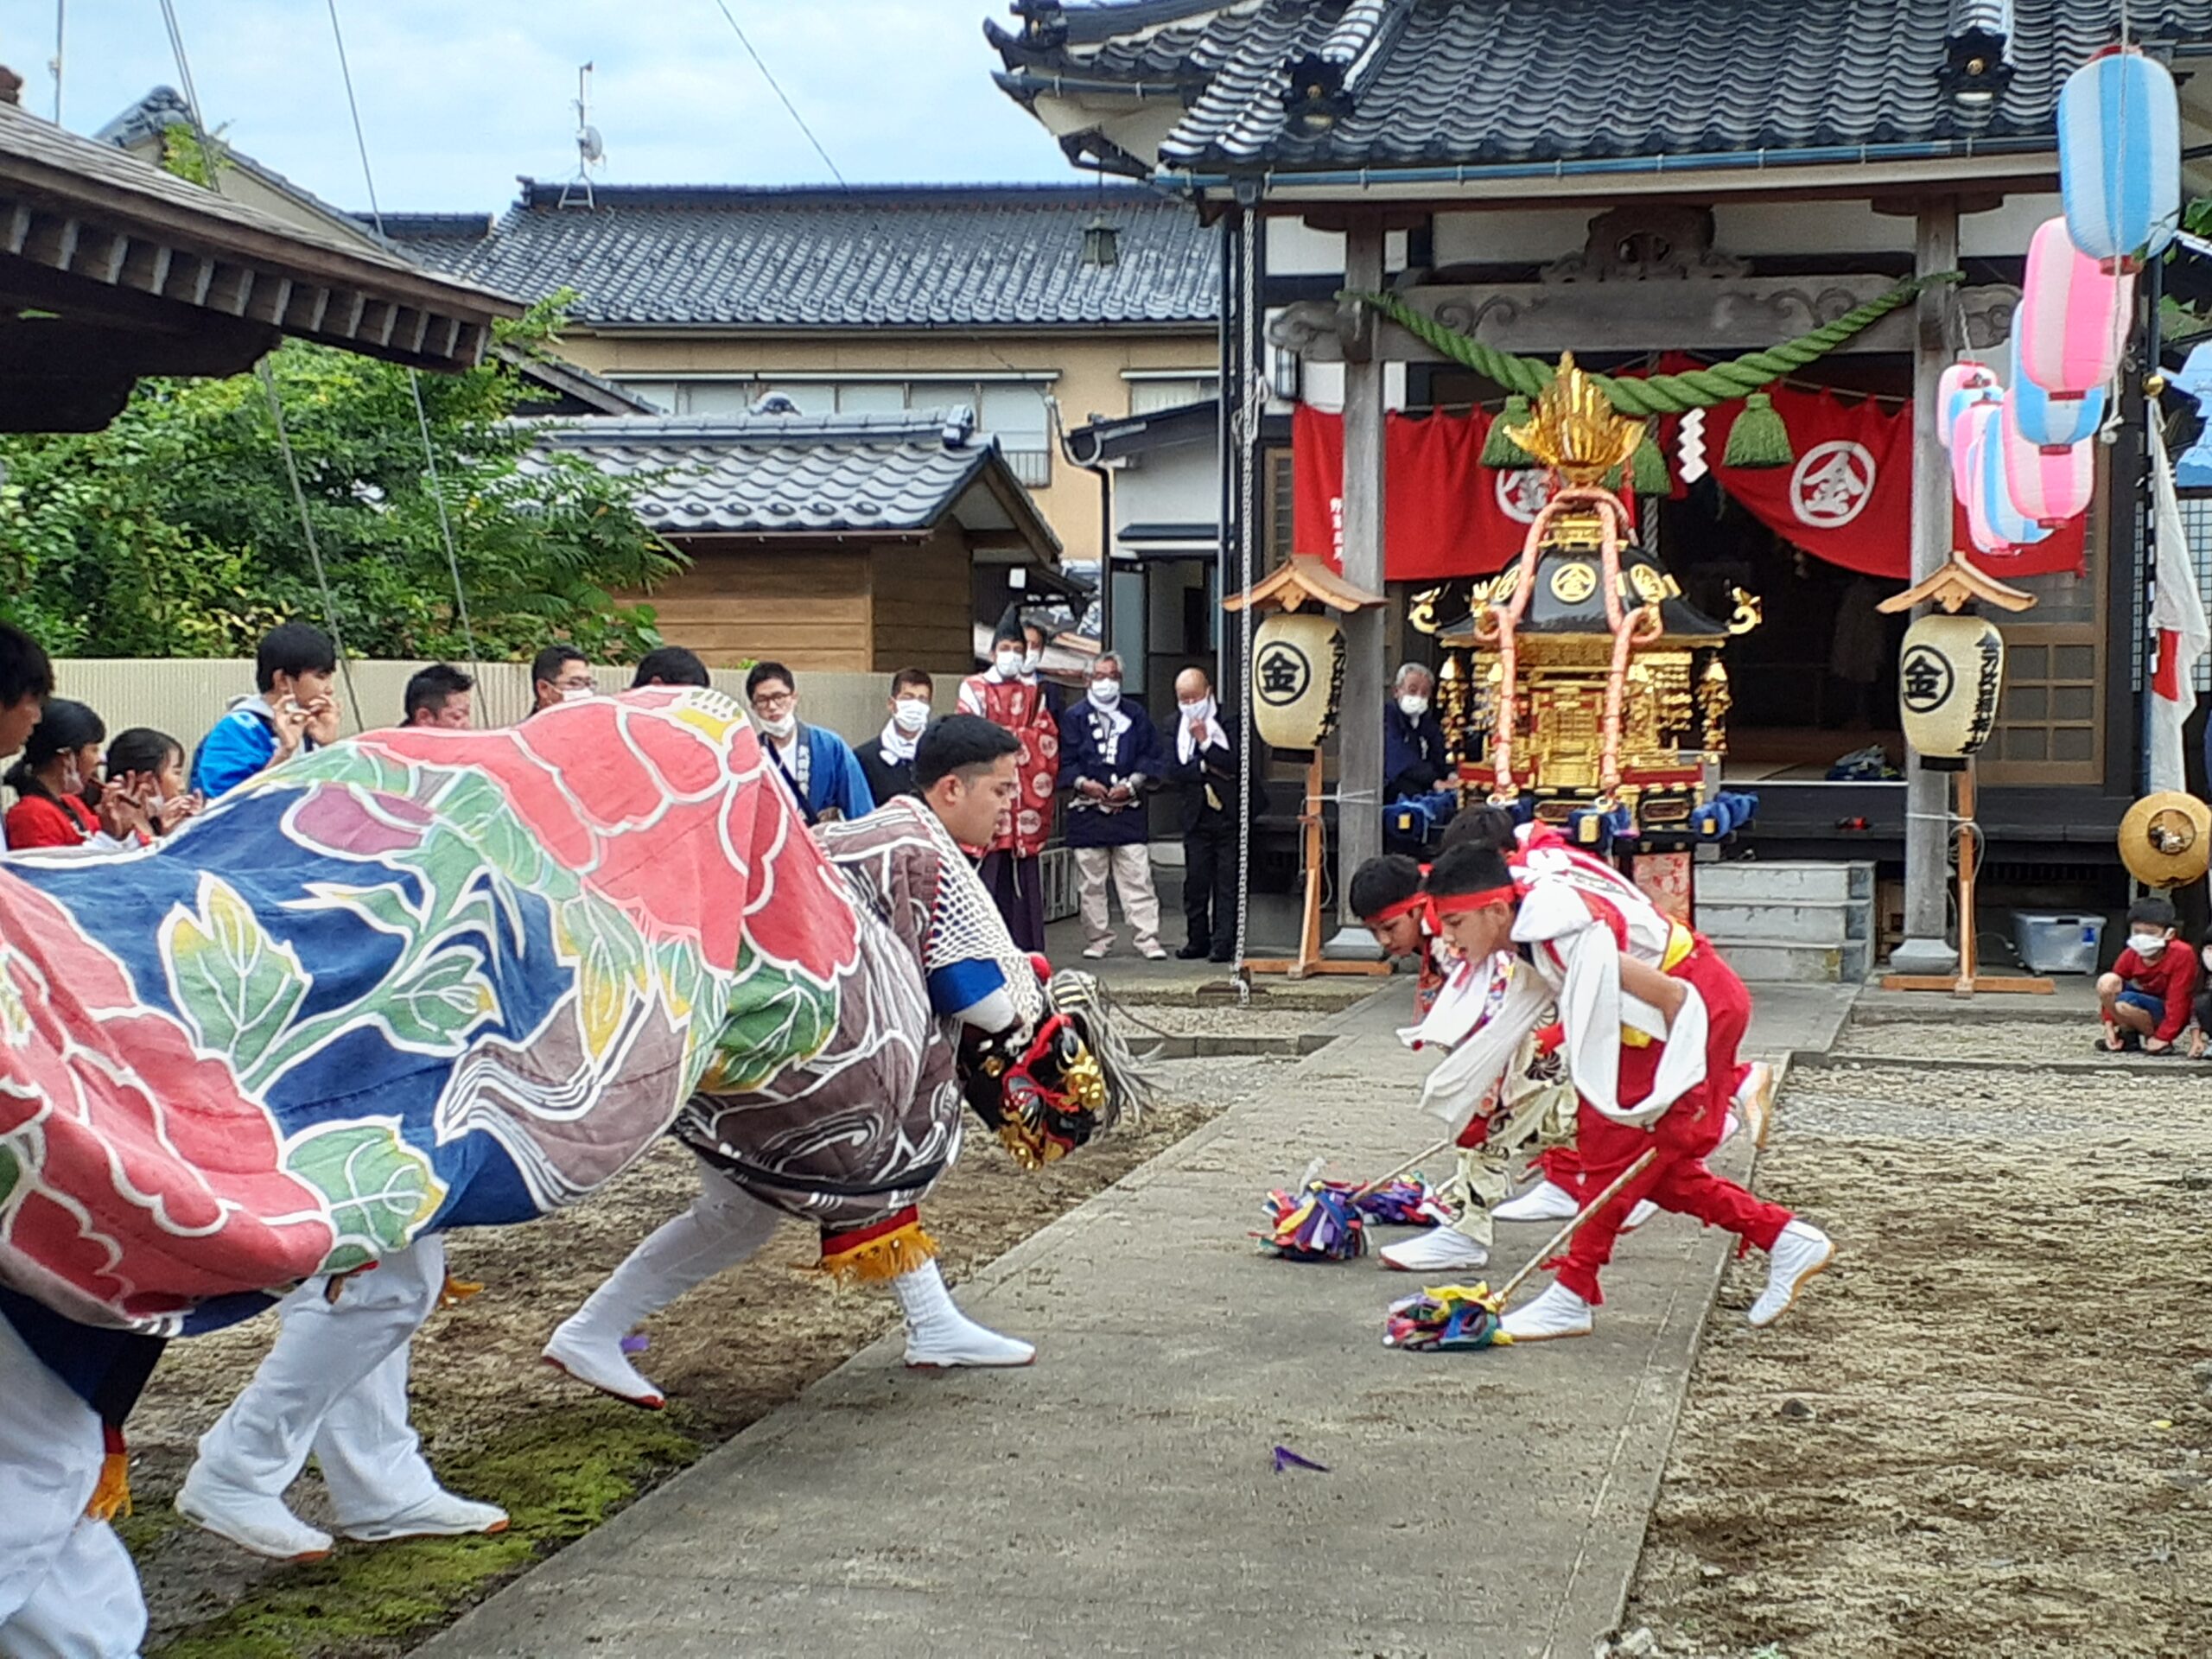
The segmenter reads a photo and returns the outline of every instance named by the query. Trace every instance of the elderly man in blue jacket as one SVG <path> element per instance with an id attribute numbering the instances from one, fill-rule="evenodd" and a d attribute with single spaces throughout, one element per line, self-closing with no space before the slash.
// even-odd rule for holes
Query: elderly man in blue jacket
<path id="1" fill-rule="evenodd" d="M 1384 709 L 1383 804 L 1433 792 L 1447 776 L 1448 766 L 1445 734 L 1432 706 L 1435 677 L 1425 665 L 1407 662 L 1396 673 L 1390 704 Z M 1421 850 L 1421 842 L 1396 835 L 1385 823 L 1385 850 L 1413 853 Z"/>
<path id="2" fill-rule="evenodd" d="M 1146 792 L 1164 777 L 1166 768 L 1152 722 L 1136 700 L 1122 696 L 1122 663 L 1111 652 L 1100 656 L 1090 669 L 1088 696 L 1059 713 L 1060 746 L 1059 786 L 1069 792 L 1065 835 L 1077 862 L 1080 885 L 1079 911 L 1086 938 L 1085 957 L 1103 958 L 1113 945 L 1107 889 L 1110 874 L 1141 955 L 1155 961 L 1167 956 L 1158 938 L 1159 907 L 1150 866 Z"/>

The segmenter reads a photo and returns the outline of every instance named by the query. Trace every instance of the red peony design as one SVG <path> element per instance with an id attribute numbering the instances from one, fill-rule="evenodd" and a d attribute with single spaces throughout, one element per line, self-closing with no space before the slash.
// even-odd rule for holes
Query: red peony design
<path id="1" fill-rule="evenodd" d="M 692 705 L 683 692 L 650 690 L 558 706 L 506 731 L 467 735 L 400 732 L 363 740 L 403 760 L 437 765 L 474 764 L 495 779 L 531 834 L 593 890 L 623 908 L 650 940 L 693 939 L 711 967 L 734 971 L 743 939 L 776 963 L 826 983 L 856 961 L 857 926 L 848 897 L 782 791 L 765 786 L 764 761 L 751 728 L 734 718 L 717 734 L 714 717 L 675 718 Z"/>
<path id="2" fill-rule="evenodd" d="M 187 1030 L 169 1014 L 141 1005 L 119 963 L 82 935 L 71 918 L 41 891 L 0 871 L 0 1128 L 32 1188 L 6 1224 L 6 1243 L 92 1302 L 142 1319 L 181 1311 L 198 1299 L 248 1285 L 277 1285 L 314 1274 L 334 1246 L 334 1235 L 321 1194 L 282 1168 L 280 1139 L 268 1110 L 243 1093 L 227 1064 L 196 1052 Z M 95 1033 L 99 1046 L 89 1049 L 74 1033 Z M 62 1308 L 78 1317 L 96 1316 L 97 1308 Z"/>

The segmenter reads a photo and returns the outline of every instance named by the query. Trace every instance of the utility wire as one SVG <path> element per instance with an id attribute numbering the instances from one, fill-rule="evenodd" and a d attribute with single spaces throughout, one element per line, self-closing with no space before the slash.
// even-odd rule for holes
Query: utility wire
<path id="1" fill-rule="evenodd" d="M 850 188 L 849 184 L 752 43 L 725 0 L 715 0 L 718 8 L 767 83 L 841 187 Z"/>

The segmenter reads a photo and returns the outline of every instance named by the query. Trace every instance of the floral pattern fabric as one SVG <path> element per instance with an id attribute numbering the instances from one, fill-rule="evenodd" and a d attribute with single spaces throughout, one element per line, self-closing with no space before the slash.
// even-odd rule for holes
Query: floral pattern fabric
<path id="1" fill-rule="evenodd" d="M 200 819 L 156 847 L 105 859 L 33 852 L 0 861 L 0 1281 L 82 1322 L 175 1335 L 230 1322 L 303 1277 L 361 1268 L 435 1229 L 527 1220 L 594 1192 L 665 1130 L 703 1072 L 766 1077 L 813 1056 L 834 1029 L 841 983 L 860 970 L 856 919 L 843 882 L 816 848 L 734 705 L 710 692 L 656 690 L 562 707 L 504 732 L 384 732 L 300 757 L 240 786 Z"/>
<path id="2" fill-rule="evenodd" d="M 1001 818 L 997 832 L 986 852 L 1011 851 L 1018 859 L 1039 856 L 1051 834 L 1061 742 L 1057 718 L 1046 702 L 1044 690 L 1039 683 L 1018 680 L 1001 682 L 985 673 L 963 680 L 959 702 L 963 711 L 978 715 L 1013 733 L 1020 744 L 1017 762 L 1020 791 L 1013 806 Z"/>

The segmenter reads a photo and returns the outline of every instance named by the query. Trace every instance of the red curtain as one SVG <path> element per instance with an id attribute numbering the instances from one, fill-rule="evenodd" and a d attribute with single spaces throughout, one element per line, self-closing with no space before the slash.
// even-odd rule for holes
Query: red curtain
<path id="1" fill-rule="evenodd" d="M 1902 581 L 1910 576 L 1910 411 L 1885 411 L 1872 401 L 1780 389 L 1770 395 L 1789 430 L 1796 464 L 1787 468 L 1738 469 L 1719 465 L 1738 404 L 1707 414 L 1705 430 L 1708 462 L 1724 488 L 1783 541 L 1849 570 Z M 1495 472 L 1478 464 L 1491 416 L 1477 410 L 1468 416 L 1387 416 L 1385 432 L 1389 483 L 1385 530 L 1386 575 L 1390 581 L 1429 582 L 1495 573 L 1517 555 L 1541 497 L 1541 474 Z M 1341 563 L 1342 416 L 1300 405 L 1294 413 L 1294 546 Z M 2035 547 L 1976 562 L 1998 579 L 2081 569 L 2084 554 L 2085 524 L 2077 518 Z M 1675 422 L 1669 420 L 1661 435 L 1671 473 L 1675 468 Z M 1963 514 L 1955 512 L 1953 545 L 1968 548 Z"/>

